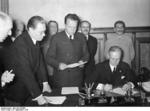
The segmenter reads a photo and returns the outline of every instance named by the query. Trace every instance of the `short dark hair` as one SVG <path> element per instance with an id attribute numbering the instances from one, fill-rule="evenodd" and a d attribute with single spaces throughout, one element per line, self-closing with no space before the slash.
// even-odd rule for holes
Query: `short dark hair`
<path id="1" fill-rule="evenodd" d="M 124 21 L 120 20 L 119 20 L 114 23 L 114 27 L 116 27 L 116 25 L 120 23 L 121 24 L 123 24 L 124 29 L 126 26 Z"/>
<path id="2" fill-rule="evenodd" d="M 39 24 L 39 22 L 45 24 L 45 20 L 40 16 L 34 16 L 30 18 L 27 24 L 27 28 L 28 30 L 31 26 L 31 28 L 36 28 L 38 22 Z"/>
<path id="3" fill-rule="evenodd" d="M 66 25 L 67 19 L 70 19 L 78 22 L 78 27 L 80 24 L 80 18 L 75 14 L 67 14 L 65 17 L 65 21 L 64 21 Z"/>
<path id="4" fill-rule="evenodd" d="M 81 22 L 81 26 L 83 22 L 84 23 L 88 23 L 90 28 L 91 28 L 91 23 L 89 21 L 85 20 L 84 20 L 82 21 Z"/>
<path id="5" fill-rule="evenodd" d="M 58 27 L 58 25 L 57 21 L 53 20 L 51 20 L 48 22 L 48 26 L 50 23 L 56 23 L 57 25 Z"/>

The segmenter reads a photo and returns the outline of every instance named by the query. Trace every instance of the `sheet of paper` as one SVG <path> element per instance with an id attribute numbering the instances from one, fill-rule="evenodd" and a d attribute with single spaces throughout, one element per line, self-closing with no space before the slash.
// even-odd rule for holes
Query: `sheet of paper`
<path id="1" fill-rule="evenodd" d="M 112 92 L 117 94 L 124 95 L 126 94 L 126 91 L 122 90 L 122 88 L 118 87 L 119 88 L 114 88 L 112 91 Z"/>
<path id="2" fill-rule="evenodd" d="M 139 94 L 139 91 L 138 90 L 134 90 L 133 88 L 132 92 L 132 96 L 133 95 Z"/>
<path id="3" fill-rule="evenodd" d="M 63 95 L 68 94 L 78 94 L 79 92 L 79 88 L 77 87 L 63 87 L 61 91 L 62 96 Z"/>
<path id="4" fill-rule="evenodd" d="M 99 83 L 96 88 L 98 90 L 104 90 L 104 84 L 100 83 Z"/>
<path id="5" fill-rule="evenodd" d="M 146 81 L 148 82 L 143 82 L 142 85 L 143 89 L 148 92 L 150 92 L 150 81 Z"/>
<path id="6" fill-rule="evenodd" d="M 84 64 L 88 62 L 82 62 L 80 63 L 74 63 L 67 65 L 67 68 L 74 68 Z"/>
<path id="7" fill-rule="evenodd" d="M 73 68 L 79 66 L 79 63 L 75 63 L 67 65 L 68 68 Z"/>
<path id="8" fill-rule="evenodd" d="M 44 96 L 50 104 L 64 104 L 62 103 L 66 100 L 66 96 Z"/>

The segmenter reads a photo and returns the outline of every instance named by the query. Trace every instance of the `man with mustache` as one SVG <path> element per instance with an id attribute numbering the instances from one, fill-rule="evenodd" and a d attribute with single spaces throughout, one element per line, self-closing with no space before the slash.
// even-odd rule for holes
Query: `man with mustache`
<path id="1" fill-rule="evenodd" d="M 90 35 L 91 25 L 91 23 L 90 22 L 85 20 L 86 21 L 82 21 L 81 24 L 81 32 L 85 35 L 87 43 L 87 45 L 89 53 L 89 61 L 85 64 L 84 73 L 85 82 L 91 82 L 89 81 L 92 76 L 93 78 L 93 75 L 92 74 L 95 69 L 95 59 L 94 59 L 97 49 L 97 39 L 94 37 Z"/>
<path id="2" fill-rule="evenodd" d="M 125 33 L 125 27 L 126 27 L 124 22 L 122 21 L 117 21 L 114 25 L 114 32 L 116 33 L 110 34 L 107 35 L 107 39 L 105 45 L 105 56 L 107 60 L 108 58 L 107 54 L 110 47 L 116 45 L 122 48 L 123 50 L 123 61 L 129 64 L 131 68 L 131 63 L 135 56 L 135 52 L 134 50 L 132 38 L 132 35 L 128 33 Z"/>

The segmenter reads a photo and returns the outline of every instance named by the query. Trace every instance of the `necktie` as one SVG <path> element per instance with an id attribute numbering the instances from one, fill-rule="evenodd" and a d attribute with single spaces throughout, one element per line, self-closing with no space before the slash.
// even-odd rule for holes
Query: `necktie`
<path id="1" fill-rule="evenodd" d="M 72 40 L 72 36 L 71 35 L 69 36 L 70 40 Z"/>
<path id="2" fill-rule="evenodd" d="M 39 43 L 37 41 L 35 45 L 39 47 Z"/>
<path id="3" fill-rule="evenodd" d="M 116 67 L 115 68 L 114 66 L 113 73 L 116 72 Z"/>

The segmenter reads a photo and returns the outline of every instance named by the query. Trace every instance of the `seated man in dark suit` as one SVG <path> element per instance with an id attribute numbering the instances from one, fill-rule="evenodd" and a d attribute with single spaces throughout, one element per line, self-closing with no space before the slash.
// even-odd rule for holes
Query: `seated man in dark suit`
<path id="1" fill-rule="evenodd" d="M 51 92 L 51 89 L 48 83 L 46 69 L 45 65 L 43 61 L 43 56 L 42 56 L 40 48 L 37 42 L 42 40 L 45 35 L 46 25 L 45 26 L 45 21 L 42 17 L 38 16 L 33 16 L 33 17 L 29 19 L 27 26 L 27 31 L 25 32 L 17 38 L 11 46 L 10 51 L 11 57 L 7 58 L 11 61 L 5 63 L 8 68 L 12 69 L 16 76 L 13 83 L 7 88 L 6 93 L 7 97 L 6 101 L 6 105 L 12 106 L 11 105 L 17 106 L 24 105 L 32 105 L 29 103 L 38 103 L 38 105 L 43 105 L 49 102 L 47 102 L 47 101 L 42 94 L 44 92 Z M 36 102 L 31 102 L 34 101 Z"/>
<path id="2" fill-rule="evenodd" d="M 109 60 L 107 60 L 103 62 L 98 64 L 97 66 L 94 74 L 96 75 L 95 78 L 97 83 L 101 83 L 104 84 L 104 90 L 108 91 L 112 89 L 113 88 L 118 87 L 122 87 L 122 89 L 126 91 L 135 86 L 134 85 L 132 82 L 135 79 L 133 74 L 132 71 L 127 63 L 121 61 L 122 56 L 122 52 L 123 53 L 121 48 L 117 46 L 113 46 L 111 47 L 110 48 L 108 54 Z"/>

